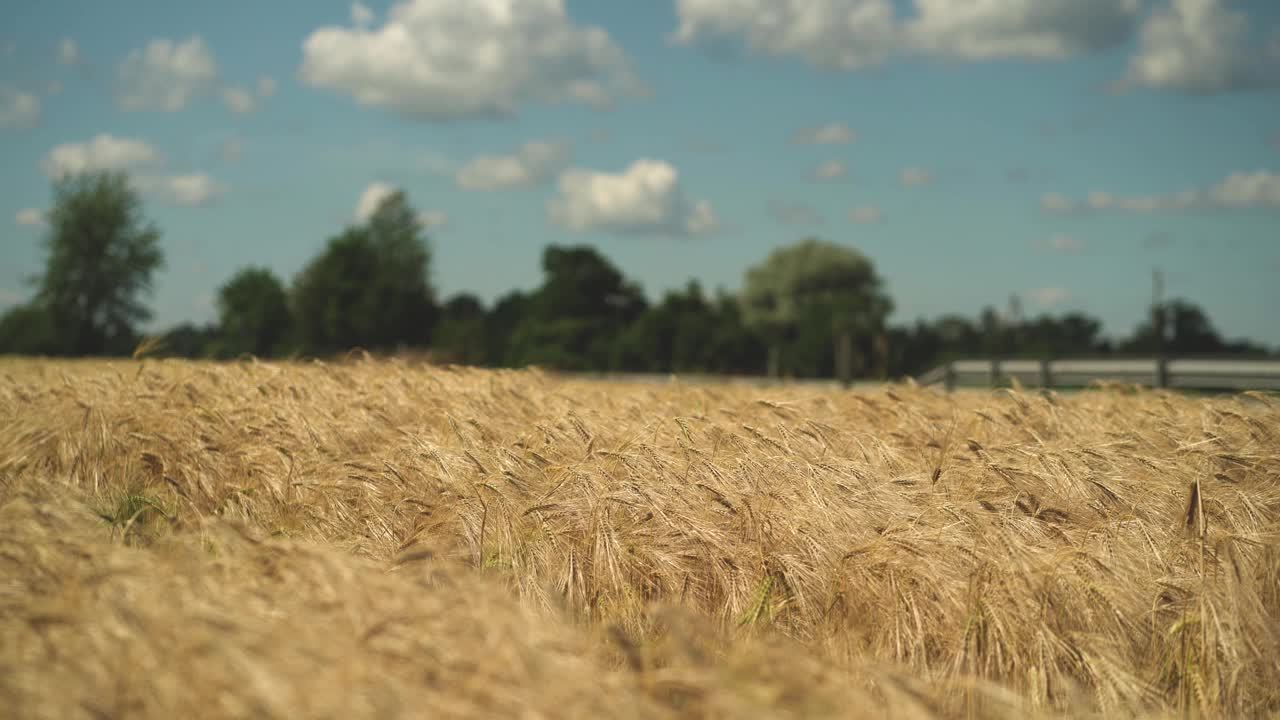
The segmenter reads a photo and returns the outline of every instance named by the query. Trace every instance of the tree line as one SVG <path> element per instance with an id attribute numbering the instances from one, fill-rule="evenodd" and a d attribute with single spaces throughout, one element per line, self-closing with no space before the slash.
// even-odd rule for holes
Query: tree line
<path id="1" fill-rule="evenodd" d="M 434 361 L 496 367 L 542 366 L 561 370 L 885 378 L 917 375 L 945 361 L 965 357 L 1028 358 L 1127 355 L 1268 355 L 1270 349 L 1250 342 L 1223 340 L 1201 308 L 1182 299 L 1160 304 L 1131 336 L 1115 341 L 1102 337 L 1100 321 L 1080 313 L 1023 318 L 988 307 L 972 319 L 957 314 L 895 327 L 886 322 L 894 306 L 871 260 L 858 251 L 811 237 L 780 248 L 747 271 L 740 292 L 706 292 L 695 280 L 653 302 L 608 259 L 592 247 L 550 245 L 542 254 L 542 283 L 532 291 L 511 291 L 489 306 L 468 292 L 441 300 L 431 282 L 431 247 L 404 192 L 387 196 L 367 220 L 349 226 L 333 237 L 287 284 L 265 267 L 245 267 L 218 288 L 216 323 L 174 327 L 149 344 L 154 354 L 195 358 L 326 357 L 360 348 L 374 352 L 426 351 Z M 0 315 L 0 353 L 61 356 L 130 354 L 143 339 L 139 327 L 152 318 L 144 301 L 163 262 L 159 230 L 142 217 L 140 201 L 123 173 L 72 174 L 55 181 L 45 244 L 47 260 L 32 300 Z"/>

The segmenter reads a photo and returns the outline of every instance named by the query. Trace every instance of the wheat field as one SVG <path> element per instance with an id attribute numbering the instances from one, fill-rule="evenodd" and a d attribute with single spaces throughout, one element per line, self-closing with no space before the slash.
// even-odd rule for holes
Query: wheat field
<path id="1" fill-rule="evenodd" d="M 1198 398 L 1118 387 L 1057 396 L 1017 390 L 946 393 L 902 385 L 844 391 L 812 388 L 620 383 L 565 379 L 539 372 L 443 368 L 392 360 L 299 364 L 0 360 L 0 707 L 4 716 L 30 718 L 331 718 L 1126 717 L 1275 717 L 1280 711 L 1280 399 L 1259 395 Z"/>

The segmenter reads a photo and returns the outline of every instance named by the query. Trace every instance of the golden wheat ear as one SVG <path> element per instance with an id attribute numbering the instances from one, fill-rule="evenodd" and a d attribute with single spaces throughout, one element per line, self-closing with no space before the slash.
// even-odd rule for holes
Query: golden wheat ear
<path id="1" fill-rule="evenodd" d="M 163 335 L 154 335 L 144 337 L 135 348 L 131 356 L 131 359 L 137 360 L 162 348 L 167 338 Z"/>

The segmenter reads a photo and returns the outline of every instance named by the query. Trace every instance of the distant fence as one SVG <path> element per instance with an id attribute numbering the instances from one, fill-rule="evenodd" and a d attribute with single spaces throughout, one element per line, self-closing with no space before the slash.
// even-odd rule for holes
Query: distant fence
<path id="1" fill-rule="evenodd" d="M 1280 390 L 1280 360 L 1126 359 L 1111 360 L 974 360 L 954 361 L 935 368 L 917 379 L 921 385 L 945 385 L 949 390 L 961 386 L 1010 384 L 1014 378 L 1024 386 L 1049 387 L 1083 387 L 1098 381 L 1111 381 L 1159 387 L 1212 390 Z"/>

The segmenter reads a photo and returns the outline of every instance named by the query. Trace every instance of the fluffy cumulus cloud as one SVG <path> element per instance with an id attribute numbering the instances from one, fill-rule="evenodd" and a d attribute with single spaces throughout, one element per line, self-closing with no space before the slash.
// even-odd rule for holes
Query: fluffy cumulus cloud
<path id="1" fill-rule="evenodd" d="M 1250 37 L 1249 21 L 1243 11 L 1230 9 L 1222 0 L 1170 0 L 1169 5 L 1155 9 L 1142 26 L 1138 52 L 1131 58 L 1127 74 L 1119 83 L 1118 88 L 1143 87 L 1201 95 L 1280 86 L 1280 51 L 1268 51 Z"/>
<path id="2" fill-rule="evenodd" d="M 162 110 L 172 112 L 182 110 L 195 98 L 212 91 L 217 85 L 218 69 L 211 51 L 200 36 L 196 35 L 178 43 L 167 39 L 153 39 L 145 48 L 132 50 L 117 68 L 116 104 L 124 110 Z"/>
<path id="3" fill-rule="evenodd" d="M 127 138 L 119 138 L 104 132 L 85 142 L 60 144 L 48 152 L 42 161 L 41 166 L 46 175 L 52 178 L 83 172 L 104 171 L 126 171 L 131 172 L 155 168 L 163 163 L 163 157 L 154 147 L 140 140 Z"/>
<path id="4" fill-rule="evenodd" d="M 560 176 L 558 195 L 547 203 L 548 218 L 551 222 L 576 232 L 600 230 L 617 232 L 623 234 L 681 236 L 708 234 L 715 231 L 720 223 L 708 202 L 691 200 L 681 186 L 677 169 L 664 161 L 640 158 L 621 172 L 614 174 L 583 169 L 569 169 Z"/>
<path id="5" fill-rule="evenodd" d="M 1064 288 L 1053 286 L 1033 289 L 1026 294 L 1032 302 L 1037 305 L 1043 307 L 1049 307 L 1063 304 L 1072 298 L 1071 293 Z"/>
<path id="6" fill-rule="evenodd" d="M 804 144 L 845 144 L 854 142 L 856 138 L 856 132 L 843 123 L 829 123 L 824 125 L 802 129 L 796 132 L 792 139 L 797 143 Z"/>
<path id="7" fill-rule="evenodd" d="M 20 226 L 37 226 L 42 225 L 45 221 L 45 212 L 37 208 L 25 208 L 18 211 L 15 215 L 15 223 Z"/>
<path id="8" fill-rule="evenodd" d="M 1083 52 L 1119 46 L 1133 34 L 1141 7 L 1140 0 L 914 0 L 916 14 L 902 25 L 902 42 L 911 50 L 973 60 L 1005 58 L 1059 59 Z"/>
<path id="9" fill-rule="evenodd" d="M 226 193 L 227 187 L 206 174 L 200 173 L 164 176 L 143 176 L 136 180 L 142 189 L 173 205 L 185 207 L 198 207 L 210 204 L 219 197 Z"/>
<path id="10" fill-rule="evenodd" d="M 891 0 L 676 0 L 678 26 L 671 38 L 678 44 L 720 47 L 742 44 L 751 52 L 776 56 L 798 56 L 816 66 L 831 69 L 850 70 L 881 63 L 893 48 L 895 34 L 893 5 Z"/>
<path id="11" fill-rule="evenodd" d="M 0 87 L 0 128 L 29 128 L 38 124 L 41 114 L 41 102 L 39 97 L 31 93 L 20 91 L 10 88 Z"/>
<path id="12" fill-rule="evenodd" d="M 531 187 L 548 181 L 557 173 L 566 167 L 570 158 L 570 147 L 567 141 L 557 140 L 524 143 L 513 155 L 483 155 L 475 158 L 462 167 L 457 173 L 455 179 L 460 188 L 476 190 L 489 190 Z"/>
<path id="13" fill-rule="evenodd" d="M 1266 171 L 1233 173 L 1208 189 L 1188 189 L 1173 193 L 1152 195 L 1119 195 L 1095 189 L 1079 200 L 1057 193 L 1046 194 L 1041 199 L 1041 207 L 1048 212 L 1065 213 L 1079 213 L 1098 211 L 1152 212 L 1203 209 L 1248 209 L 1253 208 L 1280 209 L 1280 176 Z"/>
<path id="14" fill-rule="evenodd" d="M 369 219 L 385 199 L 395 193 L 399 188 L 384 182 L 378 181 L 370 184 L 364 189 L 359 197 L 353 214 L 356 221 L 363 223 Z"/>
<path id="15" fill-rule="evenodd" d="M 161 172 L 165 163 L 163 155 L 151 145 L 138 139 L 122 138 L 103 133 L 85 142 L 60 144 L 49 151 L 42 160 L 41 168 L 51 179 L 74 173 L 105 171 L 128 173 L 132 183 L 142 192 L 171 205 L 191 207 L 206 205 L 227 192 L 227 186 L 202 173 L 168 174 Z"/>
<path id="16" fill-rule="evenodd" d="M 932 182 L 933 176 L 927 169 L 919 167 L 905 167 L 900 172 L 900 181 L 903 185 L 914 186 L 926 185 Z"/>
<path id="17" fill-rule="evenodd" d="M 278 89 L 276 80 L 271 75 L 261 75 L 257 80 L 257 93 L 259 97 L 264 99 L 273 97 L 276 93 Z"/>
<path id="18" fill-rule="evenodd" d="M 840 179 L 846 176 L 848 171 L 847 165 L 843 161 L 835 160 L 822 163 L 814 169 L 812 177 L 818 181 L 832 181 Z"/>
<path id="19" fill-rule="evenodd" d="M 883 212 L 878 206 L 860 206 L 849 211 L 849 217 L 850 221 L 858 224 L 870 224 L 878 222 L 883 219 Z"/>
<path id="20" fill-rule="evenodd" d="M 812 206 L 804 203 L 773 202 L 768 205 L 768 214 L 779 223 L 787 225 L 802 226 L 820 225 L 824 224 L 824 219 L 820 212 Z"/>
<path id="21" fill-rule="evenodd" d="M 72 65 L 77 64 L 80 60 L 80 54 L 78 46 L 72 38 L 63 38 L 59 43 L 57 47 L 57 55 L 59 63 L 66 65 Z"/>
<path id="22" fill-rule="evenodd" d="M 602 28 L 576 25 L 567 15 L 562 0 L 487 0 L 483 2 L 459 2 L 455 0 L 406 0 L 392 7 L 381 26 L 325 27 L 313 31 L 304 42 L 300 76 L 304 83 L 350 96 L 363 105 L 388 108 L 411 118 L 441 120 L 480 116 L 511 116 L 527 103 L 576 102 L 603 109 L 611 107 L 617 97 L 640 90 L 622 51 Z"/>

